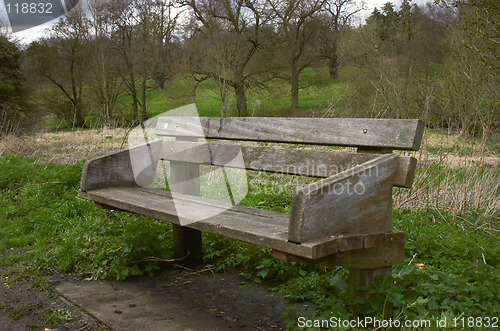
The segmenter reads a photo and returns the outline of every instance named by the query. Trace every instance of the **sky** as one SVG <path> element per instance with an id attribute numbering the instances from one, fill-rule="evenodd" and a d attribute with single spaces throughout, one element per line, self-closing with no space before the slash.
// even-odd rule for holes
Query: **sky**
<path id="1" fill-rule="evenodd" d="M 32 41 L 44 36 L 47 35 L 47 29 L 59 19 L 55 19 L 51 21 L 39 26 L 29 29 L 18 32 L 12 35 L 23 44 L 28 44 Z M 360 13 L 360 21 L 362 21 L 370 15 L 374 8 L 380 8 L 383 4 L 387 2 L 392 2 L 397 8 L 402 2 L 402 0 L 364 0 L 365 4 L 366 10 Z M 6 13 L 6 9 L 3 0 L 0 0 L 0 22 L 8 22 L 8 18 Z M 427 2 L 426 0 L 415 0 L 415 2 L 419 4 L 423 4 Z"/>

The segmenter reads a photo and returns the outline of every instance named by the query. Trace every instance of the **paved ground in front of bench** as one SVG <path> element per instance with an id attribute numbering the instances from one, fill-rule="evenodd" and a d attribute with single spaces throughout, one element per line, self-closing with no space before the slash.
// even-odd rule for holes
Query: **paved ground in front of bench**
<path id="1" fill-rule="evenodd" d="M 276 330 L 284 327 L 279 320 L 285 308 L 291 305 L 280 294 L 267 291 L 264 286 L 254 284 L 234 273 L 190 272 L 170 269 L 153 278 L 141 277 L 121 282 L 117 281 L 93 281 L 71 280 L 63 281 L 55 287 L 59 294 L 114 330 L 221 330 L 246 328 L 253 330 Z M 298 311 L 310 315 L 304 305 L 294 305 Z"/>

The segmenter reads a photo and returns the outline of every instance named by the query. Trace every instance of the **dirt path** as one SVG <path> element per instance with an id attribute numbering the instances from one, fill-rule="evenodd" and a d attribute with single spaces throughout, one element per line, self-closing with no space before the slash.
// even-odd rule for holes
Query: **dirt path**
<path id="1" fill-rule="evenodd" d="M 233 272 L 219 273 L 205 272 L 190 272 L 177 269 L 166 269 L 153 278 L 140 277 L 122 281 L 89 281 L 59 276 L 55 282 L 55 292 L 41 293 L 30 288 L 29 282 L 16 284 L 10 288 L 0 288 L 0 305 L 4 304 L 4 309 L 0 309 L 0 330 L 43 330 L 47 329 L 70 330 L 158 330 L 226 330 L 235 329 L 258 330 L 283 330 L 284 325 L 280 318 L 283 312 L 290 306 L 305 315 L 311 315 L 304 304 L 290 304 L 282 295 L 268 291 L 265 286 L 253 283 Z M 66 322 L 50 323 L 40 318 L 40 314 L 47 309 L 54 312 L 64 312 L 72 318 Z"/>

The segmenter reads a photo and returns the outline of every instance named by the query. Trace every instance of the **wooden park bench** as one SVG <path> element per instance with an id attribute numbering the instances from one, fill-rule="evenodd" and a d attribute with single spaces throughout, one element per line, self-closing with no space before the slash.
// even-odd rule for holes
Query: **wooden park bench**
<path id="1" fill-rule="evenodd" d="M 404 233 L 392 230 L 392 190 L 393 186 L 409 188 L 413 183 L 416 161 L 413 157 L 391 154 L 392 150 L 418 151 L 425 125 L 419 120 L 315 118 L 222 118 L 160 117 L 155 130 L 156 139 L 148 143 L 92 159 L 86 162 L 83 168 L 80 197 L 94 201 L 99 207 L 136 213 L 173 223 L 175 257 L 200 263 L 202 255 L 201 232 L 203 231 L 270 248 L 277 259 L 350 267 L 350 282 L 357 285 L 369 285 L 376 276 L 390 273 L 392 265 L 404 262 Z M 200 166 L 239 167 L 254 171 L 261 171 L 321 178 L 297 190 L 291 202 L 290 215 L 237 205 L 228 208 L 220 202 L 200 197 Z M 197 221 L 181 226 L 175 205 L 172 192 L 146 187 L 155 173 L 156 163 L 159 159 L 170 162 L 170 187 L 189 208 Z M 146 161 L 150 163 L 141 174 L 135 174 L 131 160 L 132 154 L 140 148 L 154 150 L 157 157 Z M 355 147 L 357 152 L 338 151 L 331 148 L 313 149 L 307 145 Z M 221 210 L 216 216 L 198 220 L 206 209 Z M 235 165 L 230 162 L 240 150 L 245 164 Z M 290 144 L 285 148 L 264 143 Z M 196 123 L 201 125 L 203 133 L 194 129 Z M 206 138 L 209 142 L 198 142 L 198 138 Z M 249 144 L 242 141 L 258 142 Z"/>

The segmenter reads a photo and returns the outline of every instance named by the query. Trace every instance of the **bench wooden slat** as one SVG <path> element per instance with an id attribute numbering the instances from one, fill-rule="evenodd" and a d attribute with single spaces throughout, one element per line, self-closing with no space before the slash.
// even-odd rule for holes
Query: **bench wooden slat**
<path id="1" fill-rule="evenodd" d="M 254 146 L 216 143 L 164 141 L 161 154 L 163 160 L 179 162 L 194 163 L 205 165 L 222 166 L 236 168 L 244 168 L 248 170 L 261 171 L 303 176 L 326 178 L 373 159 L 377 158 L 381 154 L 356 154 L 338 151 L 333 151 L 310 149 L 284 148 L 263 146 Z M 416 159 L 405 156 L 399 156 L 399 164 L 398 173 L 395 179 L 394 186 L 405 187 L 411 187 L 415 168 Z M 237 163 L 239 152 L 241 154 L 244 164 Z"/>
<path id="2" fill-rule="evenodd" d="M 81 187 L 81 191 L 93 190 L 106 187 L 134 186 L 138 185 L 145 186 L 149 186 L 153 180 L 157 162 L 154 159 L 154 155 L 159 153 L 164 140 L 160 139 L 119 151 L 94 158 L 85 162 L 82 170 Z"/>
<path id="3" fill-rule="evenodd" d="M 342 238 L 344 243 L 355 243 L 357 247 L 362 246 L 363 249 L 359 249 L 339 250 L 336 254 L 320 259 L 313 261 L 317 263 L 330 266 L 341 266 L 349 268 L 375 270 L 379 268 L 389 267 L 393 265 L 403 263 L 405 259 L 405 249 L 404 251 L 405 236 L 404 232 L 397 231 L 393 231 L 388 233 L 381 233 L 357 236 L 351 236 Z M 311 261 L 302 257 L 275 250 L 273 250 L 274 256 L 279 259 L 289 262 L 296 262 L 307 263 Z"/>
<path id="4" fill-rule="evenodd" d="M 83 167 L 80 187 L 82 191 L 97 189 L 108 186 L 131 186 L 136 185 L 136 183 L 130 159 L 130 154 L 129 150 L 123 150 L 121 151 L 105 155 L 86 161 Z"/>
<path id="5" fill-rule="evenodd" d="M 296 244 L 288 241 L 288 215 L 237 205 L 214 217 L 189 224 L 188 227 L 210 233 L 216 234 L 235 239 L 270 248 L 309 260 L 321 259 L 332 255 L 339 251 L 346 251 L 360 248 L 357 243 L 364 240 L 364 236 L 356 237 L 345 236 L 341 237 L 333 236 L 311 241 L 301 244 Z M 171 192 L 154 189 L 121 187 L 101 189 L 87 192 L 79 192 L 80 197 L 92 200 L 104 207 L 135 213 L 170 222 L 174 224 L 179 224 L 177 212 L 173 201 Z M 195 213 L 208 208 L 225 208 L 226 204 L 211 200 L 192 196 L 179 196 L 177 198 L 185 199 L 186 203 L 191 203 L 197 208 Z"/>
<path id="6" fill-rule="evenodd" d="M 333 176 L 311 184 L 297 191 L 292 201 L 290 218 L 289 239 L 294 242 L 299 243 L 331 235 L 342 234 L 366 234 L 390 231 L 391 224 L 387 224 L 387 215 L 391 212 L 392 192 L 393 180 L 398 166 L 397 157 L 393 155 L 383 155 L 375 159 Z"/>
<path id="7" fill-rule="evenodd" d="M 111 187 L 142 185 L 147 185 L 152 182 L 156 165 L 152 155 L 154 149 L 161 149 L 159 156 L 166 160 L 198 164 L 242 168 L 240 164 L 230 161 L 241 151 L 246 169 L 295 175 L 325 178 L 347 169 L 355 165 L 360 164 L 379 156 L 381 154 L 355 154 L 337 151 L 330 151 L 307 149 L 281 148 L 276 147 L 235 145 L 214 143 L 205 143 L 156 141 L 150 143 L 95 158 L 86 162 L 83 168 L 81 182 L 82 191 Z M 394 186 L 410 188 L 413 182 L 417 160 L 411 157 L 399 156 L 398 162 L 399 166 L 394 182 Z M 133 164 L 130 159 L 142 158 L 142 163 L 147 162 L 140 174 L 134 176 Z M 144 155 L 151 156 L 151 160 L 144 160 Z"/>
<path id="8" fill-rule="evenodd" d="M 328 250 L 328 243 L 320 242 L 313 242 L 306 245 L 298 245 L 288 242 L 287 234 L 288 228 L 288 215 L 236 205 L 234 209 L 225 210 L 215 217 L 189 224 L 188 227 L 267 247 L 277 248 L 288 253 L 312 259 L 318 258 L 317 254 L 327 254 L 336 251 L 336 246 Z M 143 215 L 170 222 L 174 224 L 180 224 L 171 192 L 152 189 L 119 187 L 121 188 L 108 188 L 85 192 L 79 192 L 80 197 L 122 210 Z M 185 202 L 193 204 L 193 211 L 198 218 L 203 211 L 212 208 L 226 208 L 225 203 L 218 207 L 218 203 L 211 200 L 190 196 L 184 196 Z"/>
<path id="9" fill-rule="evenodd" d="M 164 141 L 161 156 L 163 160 L 239 168 L 244 168 L 250 170 L 271 172 L 304 176 L 325 178 L 348 169 L 357 164 L 363 163 L 379 156 L 379 154 L 356 154 L 344 152 L 308 149 L 285 148 L 214 143 L 193 143 Z M 245 164 L 236 163 L 240 152 Z"/>
<path id="10" fill-rule="evenodd" d="M 366 247 L 375 247 L 377 243 L 382 241 L 387 235 L 383 233 L 367 235 L 346 236 L 340 237 L 334 236 L 301 244 L 290 243 L 287 238 L 288 222 L 288 216 L 279 213 L 242 206 L 233 206 L 231 210 L 226 210 L 215 217 L 189 224 L 190 228 L 231 238 L 270 248 L 293 256 L 300 257 L 305 261 L 318 260 L 331 257 L 334 253 L 356 250 L 362 247 L 364 242 Z M 178 224 L 178 220 L 171 192 L 154 189 L 121 187 L 103 189 L 87 192 L 79 192 L 80 197 L 92 200 L 107 208 L 115 208 L 120 210 L 148 216 Z M 184 196 L 186 202 L 191 202 L 200 209 L 213 207 L 217 209 L 217 202 L 199 197 Z M 366 245 L 368 237 L 370 245 Z"/>
<path id="11" fill-rule="evenodd" d="M 231 117 L 226 118 L 190 117 L 160 117 L 156 127 L 156 134 L 160 136 L 172 136 L 177 137 L 182 136 L 215 139 L 263 141 L 270 142 L 312 144 L 322 145 L 381 148 L 408 150 L 418 150 L 421 142 L 424 126 L 423 121 L 410 119 L 371 119 L 355 118 L 351 119 L 337 118 L 263 118 L 253 117 L 249 118 Z"/>

